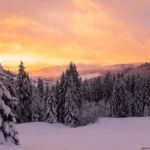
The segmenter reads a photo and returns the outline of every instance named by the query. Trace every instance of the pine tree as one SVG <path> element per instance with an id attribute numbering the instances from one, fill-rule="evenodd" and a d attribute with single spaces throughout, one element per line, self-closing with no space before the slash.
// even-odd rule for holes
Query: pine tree
<path id="1" fill-rule="evenodd" d="M 91 92 L 90 85 L 89 85 L 87 80 L 86 79 L 83 83 L 83 96 L 86 101 L 91 101 Z"/>
<path id="2" fill-rule="evenodd" d="M 72 127 L 74 127 L 78 126 L 79 122 L 78 121 L 80 120 L 78 120 L 80 113 L 80 112 L 77 101 L 78 101 L 78 97 L 77 99 L 75 92 L 76 94 L 76 89 L 74 89 L 74 85 L 69 85 L 71 86 L 67 88 L 66 97 L 65 95 L 65 100 L 64 115 L 64 122 L 67 126 L 68 125 Z"/>
<path id="3" fill-rule="evenodd" d="M 64 73 L 65 72 L 63 72 L 60 78 L 60 83 L 57 84 L 57 94 L 56 92 L 57 96 L 58 105 L 57 112 L 57 117 L 59 122 L 64 123 L 64 116 L 63 118 L 64 114 L 64 111 L 65 99 L 66 87 L 67 89 L 66 82 L 66 77 Z"/>
<path id="4" fill-rule="evenodd" d="M 150 78 L 149 76 L 146 80 L 146 81 L 143 86 L 143 90 L 145 90 L 143 92 L 145 96 L 144 96 L 143 100 L 144 98 L 144 107 L 146 107 L 147 106 L 150 110 Z"/>
<path id="5" fill-rule="evenodd" d="M 51 90 L 48 97 L 47 96 L 46 103 L 46 121 L 49 123 L 53 123 L 57 122 L 57 99 L 56 99 L 54 91 Z"/>
<path id="6" fill-rule="evenodd" d="M 129 109 L 128 104 L 129 100 L 128 93 L 126 89 L 125 82 L 124 83 L 123 78 L 118 77 L 115 82 L 113 89 L 112 99 L 111 103 L 112 109 L 112 116 L 115 117 L 127 117 L 129 112 Z"/>
<path id="7" fill-rule="evenodd" d="M 37 87 L 39 95 L 39 96 L 41 100 L 41 102 L 44 97 L 44 87 L 43 80 L 40 78 L 39 77 Z"/>
<path id="8" fill-rule="evenodd" d="M 21 63 L 19 67 L 19 72 L 17 76 L 17 84 L 16 86 L 18 98 L 20 101 L 19 100 L 19 105 L 17 107 L 18 121 L 21 122 L 30 122 L 31 120 L 32 114 L 31 110 L 32 98 L 32 89 L 31 82 L 28 75 L 25 70 L 25 68 L 22 61 L 21 62 Z"/>
<path id="9" fill-rule="evenodd" d="M 58 121 L 70 126 L 75 127 L 79 125 L 79 116 L 82 104 L 83 98 L 84 100 L 83 93 L 83 89 L 81 79 L 76 69 L 76 65 L 71 62 L 68 68 L 65 73 L 63 73 L 61 77 L 58 86 L 57 84 L 59 90 L 57 90 L 58 96 L 58 104 L 57 115 Z"/>
<path id="10" fill-rule="evenodd" d="M 83 97 L 82 85 L 81 82 L 78 72 L 77 72 L 75 64 L 71 63 L 70 64 L 70 65 L 66 72 L 67 92 L 66 90 L 65 97 L 64 114 L 64 122 L 66 125 L 70 125 L 71 127 L 75 127 L 79 125 L 79 117 L 82 103 Z"/>
<path id="11" fill-rule="evenodd" d="M 96 78 L 94 82 L 91 87 L 92 87 L 91 92 L 92 90 L 92 95 L 91 99 L 96 102 L 98 102 L 103 99 L 103 92 L 102 85 L 100 77 L 99 77 L 97 78 Z"/>
<path id="12" fill-rule="evenodd" d="M 59 96 L 59 90 L 60 86 L 59 88 L 60 84 L 59 79 L 57 79 L 54 91 L 55 96 L 57 100 L 57 104 L 58 106 Z"/>
<path id="13" fill-rule="evenodd" d="M 135 92 L 132 107 L 132 112 L 133 116 L 138 117 L 143 116 L 144 112 L 144 102 L 142 98 L 142 94 L 141 81 L 141 77 L 138 75 L 135 80 Z"/>
<path id="14" fill-rule="evenodd" d="M 49 96 L 50 88 L 48 83 L 46 83 L 44 90 L 44 100 Z"/>
<path id="15" fill-rule="evenodd" d="M 39 78 L 38 81 L 37 88 L 38 94 L 37 92 L 38 97 L 40 110 L 40 115 L 39 113 L 40 117 L 40 120 L 38 121 L 44 121 L 45 119 L 45 109 L 46 105 L 45 107 L 46 103 L 45 105 L 44 92 L 44 85 L 43 80 Z"/>
<path id="16" fill-rule="evenodd" d="M 103 83 L 103 97 L 105 101 L 105 103 L 110 102 L 112 95 L 113 87 L 113 83 L 110 73 L 108 72 L 104 78 Z"/>
<path id="17" fill-rule="evenodd" d="M 129 105 L 129 116 L 132 117 L 133 115 L 133 110 L 132 112 L 133 108 L 134 101 L 135 89 L 135 75 L 128 75 L 125 79 L 126 84 L 126 88 L 129 94 L 129 100 L 130 98 Z"/>
<path id="18" fill-rule="evenodd" d="M 40 111 L 41 111 L 40 107 L 40 103 L 38 102 L 40 102 L 37 88 L 33 85 L 32 88 L 33 93 L 32 96 L 32 122 L 36 122 L 40 121 Z"/>
<path id="19" fill-rule="evenodd" d="M 18 132 L 16 126 L 15 128 L 16 119 L 16 115 L 12 112 L 12 108 L 13 108 L 18 104 L 18 100 L 17 98 L 12 96 L 8 90 L 1 81 L 0 83 L 0 144 L 4 144 L 6 140 L 6 142 L 12 142 L 14 144 L 19 145 L 20 143 L 18 137 Z"/>

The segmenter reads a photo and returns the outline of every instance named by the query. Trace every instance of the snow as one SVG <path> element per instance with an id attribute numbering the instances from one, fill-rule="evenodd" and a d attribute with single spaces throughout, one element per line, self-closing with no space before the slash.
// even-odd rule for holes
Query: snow
<path id="1" fill-rule="evenodd" d="M 0 146 L 0 150 L 140 150 L 143 148 L 150 148 L 150 117 L 142 118 L 123 118 L 119 119 L 115 118 L 101 118 L 97 123 L 88 125 L 88 126 L 76 128 L 72 128 L 65 126 L 61 124 L 35 123 L 30 123 L 22 124 L 18 125 L 21 144 L 20 146 L 14 146 L 6 145 Z"/>
<path id="2" fill-rule="evenodd" d="M 94 73 L 83 75 L 81 75 L 82 80 L 88 79 L 86 80 L 100 76 L 102 76 L 101 73 L 97 72 L 98 73 Z"/>

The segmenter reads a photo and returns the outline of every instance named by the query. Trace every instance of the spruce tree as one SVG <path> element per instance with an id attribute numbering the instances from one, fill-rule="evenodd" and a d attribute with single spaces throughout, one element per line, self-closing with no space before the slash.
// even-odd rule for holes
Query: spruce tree
<path id="1" fill-rule="evenodd" d="M 108 72 L 104 78 L 103 83 L 103 97 L 105 101 L 105 103 L 110 102 L 112 96 L 113 86 L 113 81 L 111 76 L 109 72 Z"/>
<path id="2" fill-rule="evenodd" d="M 17 82 L 16 80 L 17 84 L 16 87 L 17 91 L 17 95 L 19 100 L 19 104 L 17 108 L 18 120 L 20 122 L 30 122 L 32 117 L 31 107 L 32 103 L 32 89 L 31 82 L 29 78 L 29 76 L 25 70 L 25 68 L 23 62 L 21 61 L 19 68 L 19 72 L 17 76 Z"/>
<path id="3" fill-rule="evenodd" d="M 135 88 L 135 75 L 128 75 L 125 79 L 126 84 L 126 88 L 129 94 L 129 100 L 130 98 L 129 105 L 129 116 L 132 117 L 133 115 L 133 106 L 134 102 Z"/>
<path id="4" fill-rule="evenodd" d="M 40 77 L 38 80 L 37 88 L 38 94 L 37 92 L 39 104 L 40 110 L 40 115 L 39 113 L 40 117 L 40 121 L 44 121 L 45 119 L 45 106 L 46 108 L 45 104 L 46 106 L 45 102 L 46 104 L 44 97 L 44 86 L 43 81 Z"/>
<path id="5" fill-rule="evenodd" d="M 54 91 L 55 96 L 57 100 L 57 104 L 58 106 L 59 96 L 59 87 L 60 89 L 59 85 L 60 85 L 59 79 L 57 79 Z"/>
<path id="6" fill-rule="evenodd" d="M 47 82 L 44 88 L 44 100 L 49 96 L 50 88 L 48 83 Z"/>
<path id="7" fill-rule="evenodd" d="M 103 92 L 102 85 L 100 77 L 99 77 L 97 78 L 96 78 L 94 82 L 91 87 L 92 87 L 91 92 L 92 90 L 92 94 L 90 95 L 92 95 L 91 99 L 96 102 L 98 102 L 103 99 Z"/>
<path id="8" fill-rule="evenodd" d="M 150 77 L 147 77 L 146 81 L 143 86 L 143 90 L 144 98 L 143 96 L 144 102 L 144 107 L 146 107 L 147 106 L 150 110 Z"/>
<path id="9" fill-rule="evenodd" d="M 57 93 L 58 93 L 58 110 L 57 108 L 58 116 L 58 121 L 70 126 L 75 127 L 79 125 L 79 116 L 82 104 L 83 98 L 83 89 L 82 85 L 81 80 L 77 71 L 76 66 L 76 65 L 71 62 L 68 68 L 65 73 L 63 73 L 60 79 L 59 85 L 59 89 Z"/>
<path id="10" fill-rule="evenodd" d="M 6 142 L 10 142 L 14 144 L 19 145 L 20 143 L 19 141 L 17 128 L 15 126 L 16 120 L 16 116 L 12 111 L 13 108 L 18 104 L 18 100 L 17 98 L 12 96 L 8 90 L 0 80 L 0 144 L 4 144 Z"/>
<path id="11" fill-rule="evenodd" d="M 40 113 L 41 111 L 40 106 L 40 102 L 38 92 L 37 87 L 33 86 L 32 89 L 33 89 L 32 92 L 33 90 L 32 101 L 32 120 L 33 122 L 37 122 L 40 121 Z"/>
<path id="12" fill-rule="evenodd" d="M 89 84 L 87 80 L 88 79 L 84 80 L 83 85 L 83 96 L 86 101 L 91 101 L 91 89 Z"/>
<path id="13" fill-rule="evenodd" d="M 54 123 L 57 122 L 57 99 L 56 99 L 54 91 L 51 90 L 48 97 L 47 96 L 46 103 L 46 122 L 50 123 Z"/>
<path id="14" fill-rule="evenodd" d="M 37 87 L 39 95 L 39 96 L 41 100 L 41 102 L 44 97 L 44 87 L 43 80 L 40 78 L 39 77 Z"/>
<path id="15" fill-rule="evenodd" d="M 56 92 L 57 96 L 58 97 L 56 97 L 58 102 L 57 115 L 58 121 L 62 123 L 64 123 L 64 116 L 63 118 L 64 114 L 64 111 L 65 99 L 66 87 L 67 89 L 66 82 L 66 77 L 64 73 L 65 72 L 63 72 L 60 78 L 60 82 L 57 83 L 57 94 Z"/>
<path id="16" fill-rule="evenodd" d="M 115 82 L 113 89 L 112 100 L 111 99 L 112 115 L 114 117 L 126 117 L 130 114 L 127 113 L 129 113 L 129 109 L 128 102 L 129 102 L 128 91 L 126 90 L 125 81 L 124 83 L 123 78 L 118 77 Z"/>
<path id="17" fill-rule="evenodd" d="M 142 98 L 142 90 L 141 81 L 141 77 L 138 75 L 135 80 L 135 92 L 133 100 L 132 112 L 133 116 L 138 117 L 143 116 L 144 112 L 144 100 Z"/>
<path id="18" fill-rule="evenodd" d="M 78 73 L 76 69 L 76 68 L 75 64 L 71 63 L 70 63 L 69 67 L 66 72 L 66 74 L 67 90 L 65 94 L 65 98 L 64 113 L 64 122 L 67 126 L 68 125 L 72 127 L 75 127 L 79 125 L 79 117 L 81 109 L 82 102 L 83 98 L 83 94 L 81 81 Z"/>
<path id="19" fill-rule="evenodd" d="M 68 125 L 72 127 L 75 127 L 79 125 L 79 119 L 78 121 L 80 113 L 80 112 L 77 101 L 78 101 L 78 99 L 75 94 L 76 92 L 76 88 L 75 90 L 74 85 L 69 85 L 71 86 L 67 88 L 67 90 L 65 98 L 65 102 L 64 117 L 64 122 L 67 126 Z"/>

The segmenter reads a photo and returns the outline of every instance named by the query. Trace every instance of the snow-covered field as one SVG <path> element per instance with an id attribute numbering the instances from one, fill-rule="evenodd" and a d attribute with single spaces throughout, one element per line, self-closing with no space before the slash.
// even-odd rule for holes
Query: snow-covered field
<path id="1" fill-rule="evenodd" d="M 103 118 L 99 120 L 96 124 L 92 124 L 85 127 L 81 127 L 73 129 L 60 124 L 34 123 L 22 124 L 18 125 L 21 143 L 21 146 L 0 146 L 0 150 L 140 150 L 143 148 L 150 148 L 150 116 L 145 118 L 125 118 L 121 119 Z"/>

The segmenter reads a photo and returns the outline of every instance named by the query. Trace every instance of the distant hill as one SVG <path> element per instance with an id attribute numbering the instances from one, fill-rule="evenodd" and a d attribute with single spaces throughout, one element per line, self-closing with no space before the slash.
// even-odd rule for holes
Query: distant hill
<path id="1" fill-rule="evenodd" d="M 130 64 L 124 65 L 114 65 L 109 68 L 109 71 L 111 75 L 114 76 L 115 76 L 119 73 L 123 73 L 125 76 L 130 75 L 135 75 L 139 74 L 139 75 L 144 77 L 149 76 L 150 76 L 150 63 L 143 63 L 145 64 L 136 65 L 138 64 L 134 64 L 128 65 Z M 98 77 L 94 77 L 87 80 L 89 81 L 87 82 L 91 83 Z M 105 72 L 106 74 L 108 71 L 108 70 Z M 104 74 L 103 76 L 101 76 L 103 79 Z M 112 69 L 113 68 L 115 69 Z"/>
<path id="2" fill-rule="evenodd" d="M 88 80 L 91 82 L 97 77 L 99 76 L 103 77 L 108 71 L 113 75 L 117 75 L 119 71 L 119 73 L 123 73 L 126 75 L 136 74 L 140 74 L 142 76 L 149 76 L 150 74 L 150 63 L 143 63 L 145 64 L 137 63 L 134 63 L 130 64 L 125 64 L 107 65 L 103 66 L 101 65 L 91 65 L 81 64 L 77 64 L 77 68 L 79 72 L 79 73 L 83 80 L 87 79 Z M 45 84 L 47 83 L 51 85 L 55 84 L 57 78 L 59 78 L 63 71 L 65 71 L 68 66 L 66 65 L 62 66 L 54 66 L 41 69 L 34 72 L 31 72 L 30 75 L 31 78 L 33 83 L 36 85 L 39 77 L 43 78 Z M 2 65 L 0 65 L 0 75 L 5 77 L 8 76 L 8 72 L 7 70 L 3 69 Z M 9 75 L 13 76 L 15 79 L 16 75 L 16 74 L 12 72 L 9 72 Z"/>
<path id="3" fill-rule="evenodd" d="M 135 68 L 130 67 L 125 69 L 124 70 L 125 75 L 130 75 L 134 74 L 134 75 L 138 74 L 142 76 L 150 76 L 150 63 L 146 63 L 142 64 Z"/>
<path id="4" fill-rule="evenodd" d="M 113 74 L 115 75 L 116 73 L 121 72 L 128 68 L 134 68 L 138 66 L 140 64 L 134 63 L 132 64 L 124 64 L 108 65 L 95 65 L 77 64 L 77 69 L 79 73 L 83 80 L 86 79 L 90 79 L 94 78 L 98 76 L 103 76 L 109 71 Z M 31 76 L 34 77 L 40 77 L 49 79 L 53 80 L 57 80 L 55 79 L 59 78 L 63 71 L 65 71 L 68 66 L 66 65 L 62 66 L 54 66 L 41 69 L 30 73 Z"/>
<path id="5" fill-rule="evenodd" d="M 17 76 L 17 74 L 4 69 L 0 63 L 0 79 L 3 79 L 4 80 L 9 76 L 13 77 L 15 80 Z M 44 84 L 48 83 L 50 85 L 54 85 L 55 83 L 55 81 L 47 79 L 43 79 Z M 32 81 L 33 84 L 36 85 L 38 81 L 38 77 L 32 78 L 34 77 L 30 77 Z"/>
<path id="6" fill-rule="evenodd" d="M 65 65 L 61 66 L 54 66 L 41 69 L 30 73 L 31 76 L 34 77 L 40 77 L 49 79 L 53 80 L 51 79 L 55 80 L 61 76 L 62 72 L 66 70 L 68 66 L 69 65 Z M 78 64 L 77 66 L 77 70 L 78 70 L 80 75 L 83 76 L 81 75 L 85 76 L 89 74 L 90 75 L 94 75 L 92 74 L 103 72 L 103 70 L 101 66 L 97 65 L 92 65 Z"/>

